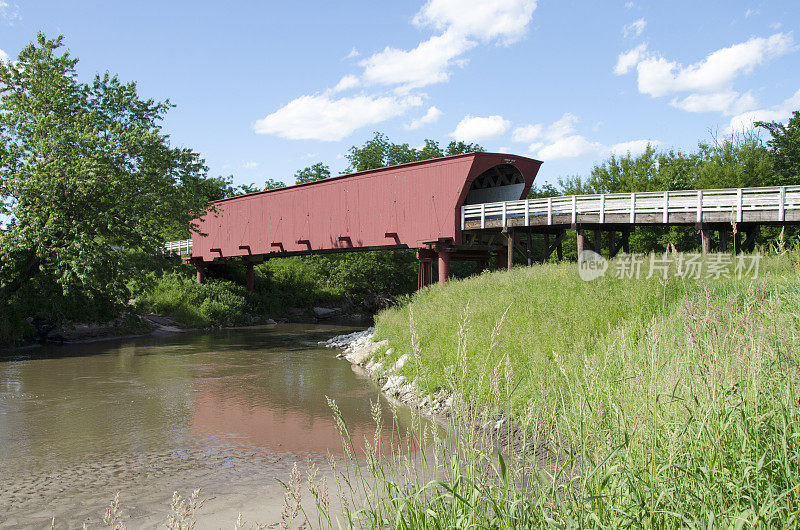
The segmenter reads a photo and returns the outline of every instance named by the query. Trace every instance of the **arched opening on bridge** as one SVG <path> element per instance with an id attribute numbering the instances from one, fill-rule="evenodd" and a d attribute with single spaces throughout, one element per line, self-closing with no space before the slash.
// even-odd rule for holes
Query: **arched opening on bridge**
<path id="1" fill-rule="evenodd" d="M 473 180 L 464 204 L 474 204 L 505 201 L 512 201 L 520 199 L 525 186 L 525 181 L 520 171 L 515 166 L 508 164 L 500 164 L 485 171 Z"/>

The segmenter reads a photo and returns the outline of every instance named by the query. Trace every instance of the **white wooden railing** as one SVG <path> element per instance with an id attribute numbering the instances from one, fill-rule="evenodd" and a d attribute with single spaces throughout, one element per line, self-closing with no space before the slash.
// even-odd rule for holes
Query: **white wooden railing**
<path id="1" fill-rule="evenodd" d="M 170 255 L 176 255 L 180 256 L 185 255 L 191 255 L 192 253 L 193 244 L 191 239 L 185 239 L 187 240 L 172 241 L 166 242 L 164 246 L 164 253 Z"/>
<path id="2" fill-rule="evenodd" d="M 784 222 L 788 210 L 800 210 L 800 186 L 753 188 L 693 190 L 562 196 L 546 198 L 465 205 L 461 209 L 461 229 L 465 230 L 467 221 L 480 220 L 480 228 L 485 228 L 487 219 L 500 219 L 503 227 L 507 226 L 509 218 L 524 217 L 524 226 L 529 226 L 531 217 L 546 216 L 546 225 L 552 225 L 554 216 L 568 214 L 572 224 L 577 223 L 579 214 L 596 214 L 602 224 L 608 214 L 626 214 L 629 223 L 635 223 L 637 214 L 660 214 L 663 223 L 669 223 L 669 214 L 695 214 L 696 222 L 702 222 L 706 213 L 730 213 L 731 222 L 741 222 L 746 211 L 774 212 L 774 217 L 768 214 L 770 221 Z"/>

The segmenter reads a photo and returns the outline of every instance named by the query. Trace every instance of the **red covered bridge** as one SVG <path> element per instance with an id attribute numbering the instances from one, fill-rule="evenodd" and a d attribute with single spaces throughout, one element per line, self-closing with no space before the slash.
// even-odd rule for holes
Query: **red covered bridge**
<path id="1" fill-rule="evenodd" d="M 526 197 L 540 166 L 540 161 L 514 155 L 491 153 L 468 153 L 349 174 L 309 183 L 240 196 L 215 202 L 214 207 L 199 222 L 200 232 L 192 236 L 192 262 L 196 264 L 198 281 L 203 282 L 205 263 L 220 258 L 242 258 L 246 264 L 248 289 L 253 288 L 253 264 L 274 257 L 345 251 L 410 248 L 418 249 L 420 287 L 433 282 L 433 261 L 439 260 L 439 282 L 446 281 L 451 260 L 476 260 L 482 267 L 494 247 L 480 235 L 465 238 L 462 233 L 462 205 L 514 200 Z"/>

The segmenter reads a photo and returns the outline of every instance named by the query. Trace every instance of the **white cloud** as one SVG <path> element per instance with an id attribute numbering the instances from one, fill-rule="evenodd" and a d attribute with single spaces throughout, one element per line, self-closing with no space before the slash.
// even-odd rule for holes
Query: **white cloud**
<path id="1" fill-rule="evenodd" d="M 591 142 L 579 134 L 561 138 L 538 150 L 537 157 L 546 160 L 550 160 L 581 157 L 589 155 L 598 155 L 602 150 L 602 145 L 596 142 Z"/>
<path id="2" fill-rule="evenodd" d="M 333 89 L 321 94 L 302 96 L 255 123 L 254 130 L 260 134 L 274 134 L 291 139 L 317 139 L 334 141 L 341 140 L 358 128 L 377 123 L 405 113 L 408 109 L 422 104 L 422 97 L 409 95 L 412 90 L 432 84 L 449 81 L 453 67 L 464 67 L 467 63 L 464 53 L 482 43 L 508 45 L 524 37 L 537 5 L 537 0 L 427 0 L 412 20 L 419 28 L 433 28 L 436 34 L 419 42 L 417 46 L 408 50 L 389 46 L 359 61 L 361 74 L 344 75 Z M 359 86 L 364 87 L 379 85 L 390 87 L 394 95 L 364 94 L 358 97 L 331 98 L 333 94 Z M 425 116 L 411 122 L 407 127 L 414 128 L 436 120 L 441 113 L 430 108 Z M 346 58 L 358 57 L 358 51 L 354 47 Z M 486 133 L 478 131 L 484 139 Z"/>
<path id="3" fill-rule="evenodd" d="M 378 123 L 401 115 L 410 109 L 422 105 L 422 99 L 417 96 L 396 97 L 390 96 L 361 96 L 332 99 L 327 93 L 318 95 L 305 95 L 297 98 L 278 110 L 255 123 L 253 129 L 258 134 L 274 134 L 287 139 L 295 140 L 310 139 L 326 141 L 340 141 L 360 128 Z"/>
<path id="4" fill-rule="evenodd" d="M 19 6 L 14 3 L 9 3 L 3 0 L 0 0 L 0 16 L 10 27 L 17 21 L 22 19 L 19 13 Z"/>
<path id="5" fill-rule="evenodd" d="M 507 131 L 510 126 L 510 122 L 499 115 L 494 115 L 486 117 L 474 117 L 468 115 L 459 122 L 455 129 L 450 135 L 457 141 L 474 142 L 486 140 L 498 137 Z"/>
<path id="6" fill-rule="evenodd" d="M 720 112 L 728 115 L 744 113 L 757 107 L 756 99 L 750 92 L 741 94 L 733 88 L 733 82 L 738 76 L 752 72 L 760 64 L 795 50 L 793 37 L 788 33 L 777 33 L 767 37 L 754 37 L 744 42 L 714 51 L 702 60 L 692 64 L 684 65 L 647 51 L 644 44 L 619 55 L 614 70 L 615 75 L 624 75 L 636 67 L 639 92 L 655 98 L 675 94 L 685 93 L 671 100 L 671 106 L 690 112 Z"/>
<path id="7" fill-rule="evenodd" d="M 359 80 L 356 76 L 352 75 L 344 75 L 333 89 L 334 92 L 338 92 L 350 89 L 355 87 L 359 85 Z"/>
<path id="8" fill-rule="evenodd" d="M 441 110 L 434 106 L 430 106 L 426 113 L 426 114 L 419 118 L 416 118 L 406 125 L 405 124 L 405 129 L 410 130 L 415 130 L 420 128 L 427 124 L 434 123 L 439 119 L 442 114 Z"/>
<path id="9" fill-rule="evenodd" d="M 642 44 L 637 47 L 620 54 L 614 69 L 615 75 L 622 75 L 627 73 L 641 61 L 646 54 L 646 44 Z"/>
<path id="10" fill-rule="evenodd" d="M 693 93 L 682 99 L 675 98 L 669 103 L 673 106 L 689 112 L 721 112 L 727 114 L 733 114 L 751 110 L 757 106 L 757 103 L 754 96 L 749 92 L 742 95 L 733 90 L 724 90 L 724 91 L 708 93 Z"/>
<path id="11" fill-rule="evenodd" d="M 439 30 L 450 31 L 461 35 L 474 37 L 486 42 L 499 39 L 507 45 L 523 37 L 537 5 L 536 0 L 429 0 L 414 17 L 414 23 L 419 26 L 431 26 Z"/>
<path id="12" fill-rule="evenodd" d="M 793 50 L 793 38 L 787 33 L 777 33 L 767 38 L 755 37 L 747 41 L 714 51 L 703 60 L 687 66 L 656 56 L 641 57 L 637 65 L 639 92 L 657 97 L 681 91 L 702 92 L 710 92 L 725 88 L 739 75 L 750 72 L 758 65 L 772 58 L 780 56 Z"/>
<path id="13" fill-rule="evenodd" d="M 523 37 L 536 7 L 536 0 L 429 0 L 415 16 L 414 23 L 421 27 L 432 27 L 442 32 L 419 43 L 417 47 L 407 50 L 389 47 L 361 61 L 360 65 L 364 68 L 363 77 L 366 82 L 387 85 L 399 85 L 399 92 L 405 92 L 432 84 L 449 81 L 451 67 L 465 65 L 467 61 L 458 58 L 481 42 L 487 43 L 495 41 L 508 45 Z"/>
<path id="14" fill-rule="evenodd" d="M 512 134 L 512 141 L 517 142 L 533 142 L 542 136 L 543 130 L 543 126 L 539 123 L 534 125 L 528 125 L 516 128 Z"/>
<path id="15" fill-rule="evenodd" d="M 760 10 L 756 9 L 750 9 L 749 7 L 746 11 L 745 16 L 745 18 L 749 18 L 752 16 L 760 14 Z"/>
<path id="16" fill-rule="evenodd" d="M 343 59 L 348 60 L 346 59 L 351 59 L 359 56 L 360 54 L 357 48 L 356 47 L 352 47 L 350 51 Z"/>
<path id="17" fill-rule="evenodd" d="M 614 156 L 624 156 L 628 154 L 632 156 L 637 156 L 644 153 L 648 145 L 656 147 L 662 143 L 660 141 L 645 139 L 635 140 L 613 144 L 609 150 Z"/>
<path id="18" fill-rule="evenodd" d="M 257 168 L 259 164 L 256 162 L 251 160 L 251 161 L 244 161 L 241 167 L 245 169 L 252 169 Z"/>
<path id="19" fill-rule="evenodd" d="M 641 18 L 629 24 L 628 24 L 623 27 L 623 33 L 625 37 L 639 37 L 643 32 L 647 24 L 645 18 Z"/>
<path id="20" fill-rule="evenodd" d="M 726 131 L 728 134 L 742 131 L 750 129 L 755 121 L 785 121 L 791 117 L 793 111 L 800 108 L 800 90 L 797 90 L 793 95 L 785 100 L 781 103 L 770 108 L 753 110 L 736 115 L 732 118 Z"/>
<path id="21" fill-rule="evenodd" d="M 635 156 L 642 153 L 647 145 L 660 145 L 658 141 L 643 139 L 618 143 L 608 146 L 596 141 L 591 141 L 577 132 L 578 117 L 571 113 L 565 113 L 560 119 L 547 126 L 542 124 L 528 125 L 515 129 L 511 139 L 518 141 L 532 141 L 527 150 L 541 160 L 551 160 L 592 156 L 597 157 L 610 154 L 624 155 L 629 152 Z"/>
<path id="22" fill-rule="evenodd" d="M 462 35 L 448 31 L 441 35 L 432 37 L 411 50 L 402 50 L 388 47 L 364 60 L 360 63 L 364 68 L 363 77 L 366 82 L 387 85 L 400 85 L 403 91 L 449 80 L 449 69 L 455 58 L 477 44 Z"/>
<path id="23" fill-rule="evenodd" d="M 9 57 L 7 53 L 1 49 L 0 50 L 0 61 L 3 62 L 7 62 L 9 61 Z"/>
<path id="24" fill-rule="evenodd" d="M 630 9 L 634 8 L 636 5 L 634 2 L 630 1 L 629 1 L 625 3 L 625 8 Z"/>

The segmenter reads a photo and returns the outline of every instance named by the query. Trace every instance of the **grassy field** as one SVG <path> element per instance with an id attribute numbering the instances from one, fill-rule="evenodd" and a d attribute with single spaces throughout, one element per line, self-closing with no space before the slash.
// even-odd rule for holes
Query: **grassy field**
<path id="1" fill-rule="evenodd" d="M 440 456 L 413 472 L 382 462 L 364 480 L 380 491 L 357 516 L 364 526 L 425 527 L 559 527 L 750 528 L 797 527 L 800 521 L 800 419 L 797 384 L 800 376 L 800 268 L 797 252 L 764 258 L 757 277 L 685 280 L 671 271 L 668 278 L 580 280 L 575 264 L 549 265 L 492 273 L 423 290 L 403 305 L 379 314 L 376 338 L 389 340 L 393 359 L 408 352 L 411 358 L 402 371 L 426 393 L 445 388 L 457 396 L 449 440 L 439 442 L 431 452 Z M 506 442 L 499 458 L 493 449 L 500 438 Z M 501 417 L 510 420 L 485 430 Z"/>

